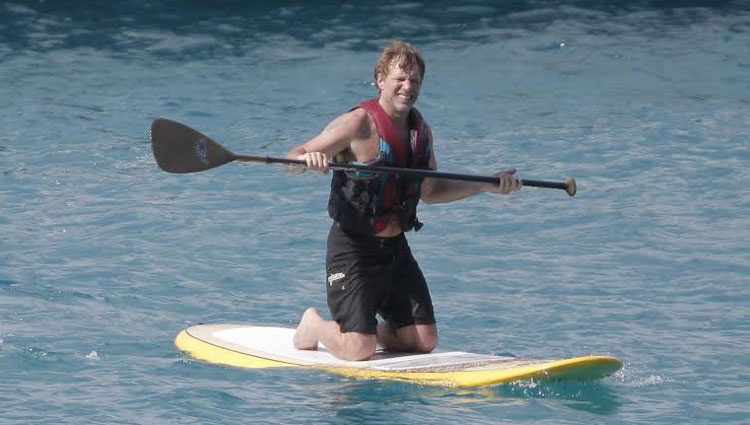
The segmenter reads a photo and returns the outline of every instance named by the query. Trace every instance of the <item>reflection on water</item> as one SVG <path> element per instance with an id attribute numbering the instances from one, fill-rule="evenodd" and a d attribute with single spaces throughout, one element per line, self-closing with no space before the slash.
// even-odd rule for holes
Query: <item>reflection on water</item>
<path id="1" fill-rule="evenodd" d="M 357 415 L 367 412 L 373 422 L 380 420 L 391 420 L 395 423 L 409 423 L 421 417 L 419 412 L 395 409 L 362 408 L 376 399 L 380 405 L 391 406 L 414 406 L 427 405 L 438 409 L 442 412 L 468 411 L 480 407 L 502 411 L 516 405 L 527 406 L 534 401 L 543 400 L 551 406 L 555 405 L 605 416 L 615 414 L 621 406 L 616 387 L 611 386 L 607 381 L 570 381 L 526 380 L 497 386 L 478 388 L 453 388 L 374 380 L 352 380 L 337 385 L 330 383 L 324 386 L 316 385 L 326 408 L 342 419 L 355 420 Z"/>

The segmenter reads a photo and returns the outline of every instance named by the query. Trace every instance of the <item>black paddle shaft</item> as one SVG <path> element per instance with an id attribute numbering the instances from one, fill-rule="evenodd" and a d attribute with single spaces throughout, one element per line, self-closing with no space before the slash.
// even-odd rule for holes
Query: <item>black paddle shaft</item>
<path id="1" fill-rule="evenodd" d="M 306 165 L 305 161 L 265 156 L 243 155 L 235 154 L 201 133 L 181 123 L 160 117 L 152 122 L 151 131 L 152 147 L 156 161 L 163 170 L 174 173 L 187 173 L 203 171 L 234 161 L 264 163 L 271 164 Z M 432 170 L 413 169 L 370 165 L 356 163 L 344 164 L 329 162 L 329 167 L 333 170 L 395 174 L 412 179 L 433 178 L 480 182 L 499 183 L 500 177 L 439 172 Z M 560 189 L 572 196 L 576 194 L 576 184 L 574 178 L 570 177 L 564 182 L 532 180 L 522 179 L 522 185 L 527 186 Z"/>

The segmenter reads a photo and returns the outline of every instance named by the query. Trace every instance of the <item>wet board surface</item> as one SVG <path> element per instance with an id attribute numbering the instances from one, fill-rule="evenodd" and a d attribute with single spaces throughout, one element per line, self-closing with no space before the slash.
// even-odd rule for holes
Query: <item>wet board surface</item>
<path id="1" fill-rule="evenodd" d="M 364 361 L 347 361 L 335 357 L 320 344 L 318 350 L 298 350 L 293 347 L 294 328 L 240 324 L 205 324 L 190 327 L 180 332 L 175 341 L 177 347 L 194 358 L 208 362 L 246 368 L 298 367 L 321 369 L 348 376 L 372 379 L 392 379 L 425 384 L 473 387 L 505 383 L 525 379 L 587 380 L 604 378 L 616 372 L 623 364 L 619 359 L 609 356 L 586 356 L 555 360 L 532 360 L 455 351 L 437 350 L 428 354 L 388 352 L 379 349 L 373 357 Z"/>

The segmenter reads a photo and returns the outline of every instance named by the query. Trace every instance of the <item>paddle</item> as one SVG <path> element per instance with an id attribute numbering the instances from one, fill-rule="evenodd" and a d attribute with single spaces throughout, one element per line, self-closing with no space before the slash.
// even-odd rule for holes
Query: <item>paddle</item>
<path id="1" fill-rule="evenodd" d="M 305 161 L 271 157 L 235 154 L 199 132 L 183 124 L 168 119 L 158 118 L 152 123 L 151 130 L 152 147 L 156 161 L 163 170 L 174 173 L 188 173 L 202 171 L 217 167 L 232 161 L 305 165 Z M 394 174 L 416 179 L 433 178 L 498 183 L 499 177 L 438 172 L 431 170 L 410 169 L 359 164 L 342 164 L 330 162 L 328 167 L 333 170 L 354 171 Z M 523 186 L 560 189 L 565 190 L 569 196 L 574 196 L 576 192 L 575 180 L 571 176 L 564 182 L 541 181 L 522 179 Z"/>

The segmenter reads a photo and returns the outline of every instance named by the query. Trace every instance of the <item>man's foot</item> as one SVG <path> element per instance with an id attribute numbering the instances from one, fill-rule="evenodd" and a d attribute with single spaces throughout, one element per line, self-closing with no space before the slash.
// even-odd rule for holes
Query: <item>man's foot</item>
<path id="1" fill-rule="evenodd" d="M 304 312 L 293 338 L 294 348 L 302 350 L 316 350 L 318 346 L 318 341 L 315 330 L 316 324 L 322 320 L 315 307 L 310 307 Z"/>

